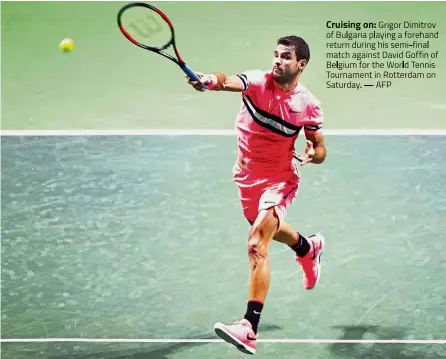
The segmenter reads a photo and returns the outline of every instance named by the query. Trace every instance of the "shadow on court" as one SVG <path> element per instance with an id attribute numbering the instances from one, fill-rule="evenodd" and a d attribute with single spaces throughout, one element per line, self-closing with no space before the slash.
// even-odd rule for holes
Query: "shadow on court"
<path id="1" fill-rule="evenodd" d="M 212 343 L 175 343 L 163 346 L 156 349 L 148 350 L 145 348 L 118 350 L 107 351 L 95 353 L 87 353 L 69 354 L 50 356 L 47 358 L 52 359 L 169 359 L 169 355 L 197 346 L 208 345 Z M 274 325 L 262 325 L 262 330 L 266 332 L 270 332 L 284 329 L 280 326 Z M 202 339 L 209 340 L 216 339 L 216 336 L 197 336 L 186 338 L 189 339 Z"/>
<path id="2" fill-rule="evenodd" d="M 435 347 L 433 345 L 405 344 L 360 344 L 336 343 L 328 346 L 329 351 L 337 358 L 368 359 L 446 359 L 446 352 L 444 345 L 436 346 L 438 348 L 442 349 L 445 353 L 431 352 L 427 350 Z M 358 325 L 355 326 L 334 326 L 333 328 L 342 330 L 342 335 L 337 339 L 344 340 L 360 340 L 364 339 L 389 340 L 400 340 L 407 339 L 405 328 Z"/>

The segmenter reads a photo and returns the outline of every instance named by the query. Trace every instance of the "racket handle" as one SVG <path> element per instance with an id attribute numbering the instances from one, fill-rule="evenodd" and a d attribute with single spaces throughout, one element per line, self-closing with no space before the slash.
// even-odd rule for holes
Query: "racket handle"
<path id="1" fill-rule="evenodd" d="M 191 80 L 200 82 L 200 79 L 192 70 L 188 65 L 184 63 L 181 67 L 184 72 Z M 203 88 L 207 89 L 208 87 L 206 86 Z"/>

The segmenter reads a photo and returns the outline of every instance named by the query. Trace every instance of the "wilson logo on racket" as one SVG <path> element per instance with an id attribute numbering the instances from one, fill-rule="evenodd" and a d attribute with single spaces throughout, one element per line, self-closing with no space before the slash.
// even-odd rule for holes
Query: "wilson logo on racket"
<path id="1" fill-rule="evenodd" d="M 177 64 L 186 75 L 192 80 L 199 81 L 199 77 L 192 71 L 182 58 L 178 50 L 175 40 L 175 34 L 173 25 L 167 15 L 157 8 L 149 4 L 141 2 L 134 2 L 123 6 L 119 11 L 117 17 L 118 26 L 123 35 L 131 42 L 137 46 L 149 51 L 159 54 Z M 175 57 L 164 51 L 171 47 L 174 49 Z"/>
<path id="2" fill-rule="evenodd" d="M 141 37 L 147 38 L 153 36 L 153 35 L 162 31 L 162 26 L 161 24 L 154 16 L 150 15 L 145 18 L 134 21 L 129 24 L 129 27 L 133 28 L 137 34 L 138 33 Z"/>

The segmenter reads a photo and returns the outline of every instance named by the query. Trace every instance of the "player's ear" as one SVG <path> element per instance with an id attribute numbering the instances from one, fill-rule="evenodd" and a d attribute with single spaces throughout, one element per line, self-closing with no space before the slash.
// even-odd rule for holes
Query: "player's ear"
<path id="1" fill-rule="evenodd" d="M 303 59 L 302 59 L 298 61 L 298 67 L 300 71 L 303 71 L 307 64 L 307 60 Z"/>

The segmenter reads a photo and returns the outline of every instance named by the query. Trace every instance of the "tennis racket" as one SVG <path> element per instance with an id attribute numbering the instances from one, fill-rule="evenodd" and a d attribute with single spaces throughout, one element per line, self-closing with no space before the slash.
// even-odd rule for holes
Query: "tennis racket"
<path id="1" fill-rule="evenodd" d="M 176 63 L 181 69 L 191 80 L 200 81 L 199 78 L 183 60 L 177 48 L 175 40 L 175 34 L 173 25 L 168 16 L 154 6 L 141 2 L 133 2 L 122 7 L 118 13 L 117 18 L 119 29 L 126 38 L 135 45 L 146 50 L 159 54 Z M 165 51 L 172 45 L 176 58 Z"/>

